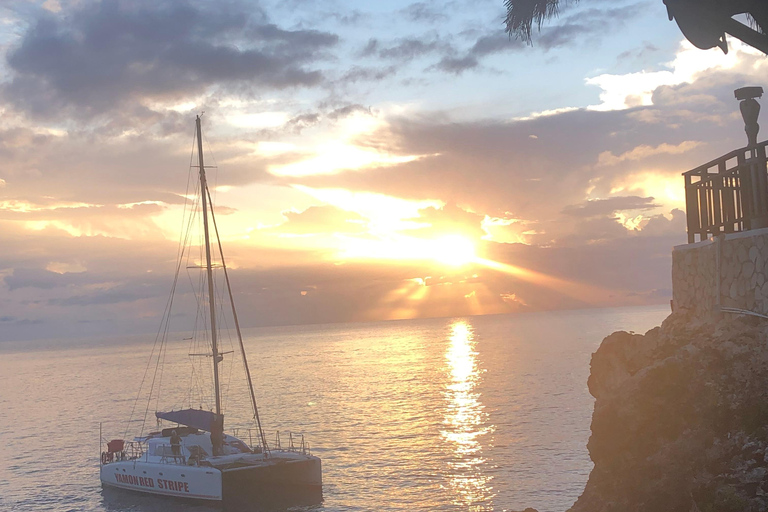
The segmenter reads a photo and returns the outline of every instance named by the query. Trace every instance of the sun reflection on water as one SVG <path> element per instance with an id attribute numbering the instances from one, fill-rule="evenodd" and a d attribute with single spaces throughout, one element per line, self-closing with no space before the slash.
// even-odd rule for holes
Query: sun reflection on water
<path id="1" fill-rule="evenodd" d="M 445 391 L 447 407 L 443 422 L 444 428 L 441 432 L 442 437 L 447 441 L 452 451 L 449 463 L 449 488 L 455 492 L 454 503 L 475 510 L 484 510 L 492 508 L 493 489 L 491 485 L 492 476 L 487 474 L 487 461 L 482 455 L 481 437 L 495 430 L 493 426 L 487 423 L 488 416 L 480 399 L 480 394 L 476 389 L 483 372 L 478 366 L 474 332 L 470 324 L 464 321 L 457 321 L 451 327 L 450 344 L 446 353 L 446 358 L 450 372 L 450 379 Z"/>

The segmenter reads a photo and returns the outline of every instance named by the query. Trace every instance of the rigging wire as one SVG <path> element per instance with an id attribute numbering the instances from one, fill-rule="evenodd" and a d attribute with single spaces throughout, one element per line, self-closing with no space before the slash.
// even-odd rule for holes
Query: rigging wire
<path id="1" fill-rule="evenodd" d="M 143 420 L 141 432 L 142 436 L 144 430 L 149 409 L 151 405 L 152 398 L 158 373 L 160 370 L 160 382 L 158 382 L 158 391 L 156 397 L 155 404 L 156 410 L 159 409 L 160 391 L 160 383 L 162 380 L 162 369 L 167 349 L 168 334 L 170 329 L 170 312 L 176 295 L 175 293 L 178 282 L 179 274 L 184 260 L 183 258 L 186 248 L 186 244 L 181 242 L 182 237 L 186 241 L 187 237 L 182 234 L 180 236 L 180 247 L 177 253 L 177 264 L 170 296 L 163 316 L 164 320 L 164 327 L 162 337 L 152 381 Z M 195 137 L 193 137 L 193 149 L 190 158 L 190 169 L 191 167 L 191 160 L 194 154 L 194 145 Z M 187 193 L 189 189 L 189 184 L 191 180 L 190 173 L 188 173 Z M 187 208 L 187 201 L 185 198 L 185 204 L 184 211 L 186 214 Z M 190 219 L 194 218 L 190 211 Z M 182 220 L 182 228 L 184 222 Z M 163 328 L 161 323 L 161 329 Z"/>
<path id="2" fill-rule="evenodd" d="M 155 352 L 158 342 L 161 338 L 162 322 L 158 330 L 148 362 L 137 393 L 126 427 L 123 438 L 127 437 L 128 430 L 133 420 L 137 404 L 140 398 Z M 164 316 L 169 313 L 178 276 L 179 269 L 177 264 L 177 267 L 173 282 L 171 294 L 166 302 Z M 181 242 L 182 234 L 180 234 L 179 246 L 177 249 L 177 261 L 181 262 L 181 255 L 183 252 L 183 246 Z M 194 152 L 194 143 L 197 135 L 193 135 L 192 148 L 190 155 L 190 166 L 191 168 Z M 143 435 L 146 419 L 146 411 L 145 414 L 140 435 Z M 186 213 L 188 193 L 185 196 L 184 211 Z M 187 187 L 187 193 L 189 189 L 190 179 L 188 175 Z M 161 340 L 161 349 L 164 342 Z M 151 391 L 148 400 L 151 400 Z M 182 217 L 182 227 L 183 225 L 183 215 Z"/>
<path id="3" fill-rule="evenodd" d="M 218 314 L 217 316 L 219 320 L 217 324 L 218 338 L 222 343 L 226 340 L 229 344 L 226 348 L 230 349 L 231 355 L 228 359 L 228 366 L 225 370 L 225 380 L 224 389 L 222 393 L 222 411 L 224 411 L 228 402 L 231 387 L 232 369 L 235 357 L 234 354 L 234 347 L 232 342 L 231 329 L 229 325 L 227 316 L 224 309 L 225 298 L 224 297 L 224 290 L 219 287 L 217 281 L 214 281 L 214 287 L 216 292 L 218 303 Z"/>
<path id="4" fill-rule="evenodd" d="M 224 390 L 225 408 L 228 403 L 228 397 L 234 372 L 235 352 L 231 329 L 224 305 L 225 290 L 213 280 L 212 284 L 213 297 L 208 297 L 205 291 L 206 277 L 200 271 L 196 287 L 190 267 L 203 268 L 197 263 L 203 261 L 203 250 L 205 245 L 200 227 L 200 198 L 204 201 L 206 194 L 211 206 L 210 216 L 213 222 L 218 242 L 219 263 L 215 261 L 217 254 L 212 253 L 211 266 L 221 263 L 227 283 L 225 287 L 231 301 L 231 292 L 213 209 L 214 204 L 209 188 L 203 189 L 199 180 L 192 180 L 197 132 L 193 137 L 186 191 L 177 252 L 177 263 L 169 297 L 165 305 L 162 318 L 125 432 L 126 437 L 136 412 L 137 404 L 149 379 L 150 370 L 154 364 L 140 435 L 143 436 L 149 411 L 154 397 L 155 409 L 160 411 L 160 398 L 171 329 L 171 312 L 178 287 L 181 268 L 186 261 L 186 271 L 196 305 L 196 312 L 189 347 L 191 356 L 204 347 L 205 352 L 212 351 L 213 337 L 209 337 L 209 321 L 203 310 L 216 297 L 219 301 L 216 310 L 217 325 L 216 333 L 222 341 L 226 340 L 229 353 L 233 354 L 225 368 Z M 204 402 L 208 404 L 212 397 L 203 390 L 210 388 L 204 383 L 206 375 L 212 381 L 213 365 L 202 365 L 209 371 L 205 372 L 198 370 L 193 357 L 189 391 L 185 400 L 191 407 L 193 394 L 197 394 L 201 409 Z M 198 262 L 191 262 L 193 250 L 192 239 L 197 235 Z M 218 191 L 216 187 L 218 176 L 217 170 L 214 174 L 214 193 Z M 254 416 L 260 429 L 258 411 L 254 409 Z M 212 159 L 215 165 L 216 160 L 204 136 Z M 243 353 L 242 361 L 247 374 L 246 362 Z M 235 316 L 235 324 L 240 339 L 239 327 Z M 249 384 L 253 395 L 252 385 L 248 374 Z M 267 447 L 261 431 L 262 443 Z M 194 183 L 194 194 L 190 193 Z M 252 395 L 254 408 L 256 399 Z M 236 315 L 233 304 L 232 314 Z"/>
<path id="5" fill-rule="evenodd" d="M 195 300 L 196 310 L 192 337 L 189 354 L 205 352 L 209 345 L 207 341 L 208 330 L 207 325 L 207 316 L 204 311 L 205 306 L 204 299 L 205 278 L 202 272 L 196 272 L 197 282 L 196 284 L 191 270 L 200 267 L 199 263 L 203 257 L 202 252 L 203 242 L 198 215 L 200 210 L 199 201 L 195 201 L 195 214 L 192 220 L 196 222 L 197 230 L 194 231 L 198 238 L 196 245 L 199 252 L 197 261 L 191 260 L 191 254 L 188 254 L 187 263 L 187 276 Z M 202 368 L 208 369 L 208 365 L 203 365 L 191 355 L 190 360 L 192 368 L 193 385 L 189 393 L 191 403 L 191 396 L 194 392 L 201 409 L 204 401 L 207 405 L 207 398 L 204 390 L 207 386 Z M 199 181 L 195 190 L 195 197 L 199 199 Z M 202 341 L 199 333 L 202 333 Z M 192 231 L 192 225 L 189 230 Z"/>
<path id="6" fill-rule="evenodd" d="M 257 406 L 250 371 L 248 367 L 244 345 L 237 317 L 236 309 L 232 296 L 232 291 L 224 258 L 221 242 L 215 217 L 212 210 L 212 219 L 217 241 L 227 288 L 232 308 L 233 321 L 237 330 L 238 339 L 241 351 L 243 366 L 247 379 L 253 409 L 254 417 L 260 436 L 260 440 L 267 456 L 269 456 L 269 448 L 263 431 Z M 210 192 L 206 190 L 209 195 L 210 199 Z"/>
<path id="7" fill-rule="evenodd" d="M 186 249 L 188 245 L 189 238 L 194 222 L 197 210 L 197 205 L 194 201 L 189 211 L 189 215 L 187 218 L 187 208 L 189 201 L 189 185 L 191 181 L 192 169 L 190 162 L 186 192 L 184 214 L 182 221 L 180 240 L 181 249 L 178 254 L 179 267 L 177 269 L 177 279 L 186 254 L 188 259 L 189 253 Z M 162 352 L 162 360 L 158 361 L 160 376 L 157 388 L 158 390 L 155 396 L 155 409 L 160 410 L 160 399 L 164 366 L 167 355 L 169 334 L 170 330 L 170 310 L 165 325 L 164 339 L 165 337 L 164 349 Z M 172 292 L 174 297 L 177 285 L 174 285 Z"/>
<path id="8" fill-rule="evenodd" d="M 191 330 L 190 342 L 188 346 L 188 354 L 192 354 L 197 352 L 197 338 L 198 326 L 200 315 L 200 306 L 198 297 L 196 292 L 197 288 L 193 282 L 189 267 L 190 267 L 191 250 L 187 252 L 186 267 L 186 274 L 196 304 L 195 315 Z M 188 388 L 187 401 L 191 406 L 192 394 L 193 390 L 196 390 L 196 385 L 198 378 L 196 374 L 196 368 L 194 359 L 189 355 L 192 368 L 190 376 L 190 384 Z M 187 237 L 185 244 L 189 243 L 191 234 L 193 232 L 194 222 L 197 218 L 197 214 L 200 202 L 196 200 L 194 204 L 194 212 L 190 217 Z M 198 183 L 197 180 L 194 195 L 196 199 L 198 196 Z M 198 393 L 198 402 L 200 402 Z"/>
<path id="9" fill-rule="evenodd" d="M 231 333 L 231 327 L 228 322 L 228 317 L 225 313 L 224 302 L 226 301 L 224 293 L 225 290 L 215 285 L 218 283 L 214 280 L 214 285 L 218 302 L 218 313 L 217 317 L 220 320 L 217 326 L 217 336 L 219 340 L 224 340 L 223 333 L 227 334 L 226 338 L 229 344 L 228 348 L 232 351 L 229 363 L 225 386 L 227 391 L 231 388 L 231 381 L 233 374 L 234 361 L 235 357 L 234 343 Z M 221 267 L 226 271 L 223 254 L 221 252 L 221 248 L 220 237 L 216 226 L 215 217 L 213 212 L 218 192 L 218 163 L 214 152 L 205 134 L 203 134 L 203 141 L 206 147 L 206 155 L 213 163 L 212 167 L 215 171 L 213 176 L 214 190 L 212 195 L 209 188 L 203 193 L 207 193 L 209 201 L 211 205 L 211 218 L 214 224 L 216 237 L 219 242 L 218 246 L 220 262 Z M 222 397 L 224 401 L 222 408 L 228 400 L 229 393 L 225 392 Z M 211 256 L 213 257 L 217 256 L 215 252 Z"/>
<path id="10" fill-rule="evenodd" d="M 218 172 L 218 166 L 216 158 L 214 153 L 208 141 L 207 136 L 203 133 L 203 140 L 207 149 L 207 153 L 208 157 L 212 160 L 214 165 L 210 167 L 215 168 L 214 177 L 214 190 L 213 199 L 211 199 L 209 192 L 209 197 L 211 204 L 212 208 L 213 208 L 217 194 Z"/>

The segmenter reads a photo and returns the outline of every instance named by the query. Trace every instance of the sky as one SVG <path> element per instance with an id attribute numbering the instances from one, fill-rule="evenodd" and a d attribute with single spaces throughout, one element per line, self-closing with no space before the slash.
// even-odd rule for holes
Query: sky
<path id="1" fill-rule="evenodd" d="M 686 42 L 660 0 L 598 0 L 570 3 L 526 45 L 504 33 L 502 0 L 353 2 L 340 0 L 214 1 L 153 0 L 149 1 L 19 0 L 0 3 L 0 341 L 137 334 L 157 330 L 172 282 L 193 147 L 194 117 L 201 113 L 210 186 L 243 326 L 351 322 L 666 303 L 671 297 L 671 250 L 686 241 L 682 173 L 747 143 L 733 90 L 744 85 L 765 85 L 766 57 L 732 39 L 729 52 L 697 50 Z"/>

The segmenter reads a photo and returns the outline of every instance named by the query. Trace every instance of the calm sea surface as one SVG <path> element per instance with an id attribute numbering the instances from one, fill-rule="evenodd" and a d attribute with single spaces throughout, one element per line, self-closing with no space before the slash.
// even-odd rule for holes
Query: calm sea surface
<path id="1" fill-rule="evenodd" d="M 339 325 L 254 329 L 245 331 L 247 349 L 256 384 L 262 420 L 271 441 L 276 430 L 305 433 L 315 455 L 322 457 L 324 474 L 323 503 L 290 510 L 514 510 L 532 506 L 543 512 L 565 511 L 580 495 L 592 466 L 586 449 L 593 402 L 586 385 L 590 357 L 604 337 L 617 329 L 643 332 L 661 323 L 668 313 L 668 306 Z M 103 491 L 98 478 L 100 422 L 106 439 L 140 432 L 147 401 L 140 401 L 132 423 L 127 424 L 155 337 L 134 337 L 121 339 L 18 343 L 0 343 L 0 509 L 11 511 L 209 511 L 209 507 L 122 492 Z M 170 341 L 162 378 L 163 405 L 177 395 L 179 407 L 199 382 L 190 368 L 187 343 L 181 334 Z M 227 425 L 246 425 L 249 417 L 247 394 L 235 392 L 237 368 L 226 374 L 224 384 L 231 389 L 224 407 Z M 156 428 L 152 418 L 144 431 Z"/>

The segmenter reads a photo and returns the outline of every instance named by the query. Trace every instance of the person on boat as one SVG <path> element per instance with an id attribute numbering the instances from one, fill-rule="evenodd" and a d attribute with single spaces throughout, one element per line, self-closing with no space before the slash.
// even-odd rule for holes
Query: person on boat
<path id="1" fill-rule="evenodd" d="M 173 456 L 181 456 L 180 444 L 181 446 L 181 438 L 178 434 L 176 430 L 173 430 L 171 434 L 170 440 L 172 451 Z"/>
<path id="2" fill-rule="evenodd" d="M 224 455 L 223 454 L 224 435 L 222 430 L 218 429 L 213 429 L 210 435 L 212 446 L 214 456 Z"/>

